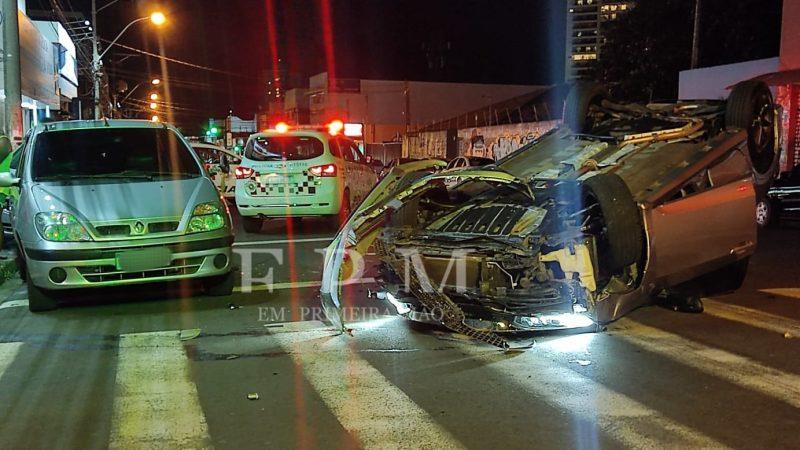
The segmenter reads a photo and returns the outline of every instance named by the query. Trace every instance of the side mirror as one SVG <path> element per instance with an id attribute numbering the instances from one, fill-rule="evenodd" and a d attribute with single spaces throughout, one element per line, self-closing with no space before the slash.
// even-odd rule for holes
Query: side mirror
<path id="1" fill-rule="evenodd" d="M 219 161 L 220 169 L 222 172 L 227 174 L 230 173 L 230 167 L 228 159 L 226 154 L 222 154 L 220 157 Z"/>
<path id="2" fill-rule="evenodd" d="M 0 172 L 0 187 L 10 187 L 19 185 L 20 179 L 13 176 L 8 172 Z"/>

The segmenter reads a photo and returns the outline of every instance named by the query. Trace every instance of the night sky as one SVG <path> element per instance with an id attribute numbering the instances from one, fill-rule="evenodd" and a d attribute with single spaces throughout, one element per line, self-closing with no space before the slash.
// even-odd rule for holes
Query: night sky
<path id="1" fill-rule="evenodd" d="M 566 6 L 563 0 L 331 0 L 334 63 L 337 78 L 408 79 L 415 80 L 531 84 L 545 84 L 562 79 Z M 119 43 L 161 54 L 159 39 L 163 42 L 163 55 L 219 70 L 215 72 L 168 63 L 171 100 L 177 107 L 175 121 L 186 128 L 196 127 L 209 117 L 222 117 L 231 109 L 241 117 L 252 117 L 258 105 L 264 103 L 264 76 L 272 71 L 274 57 L 271 53 L 268 1 L 273 5 L 277 54 L 289 73 L 304 77 L 327 70 L 321 0 L 173 0 L 168 2 L 121 0 L 98 14 L 98 29 L 102 38 L 111 40 L 128 21 L 158 9 L 167 13 L 170 25 L 157 31 L 148 23 L 137 24 Z M 115 65 L 114 60 L 132 51 L 117 47 L 104 60 L 108 71 L 132 85 L 162 71 L 160 62 L 156 58 L 136 57 Z M 64 6 L 88 12 L 89 0 L 59 0 Z M 28 0 L 29 7 L 38 1 L 48 5 L 50 0 Z M 99 6 L 108 0 L 98 0 Z"/>

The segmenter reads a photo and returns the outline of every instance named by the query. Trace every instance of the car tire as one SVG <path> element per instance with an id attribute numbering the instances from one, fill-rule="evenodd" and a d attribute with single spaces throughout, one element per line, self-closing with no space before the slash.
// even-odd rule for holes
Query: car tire
<path id="1" fill-rule="evenodd" d="M 594 226 L 594 234 L 597 238 L 597 244 L 599 271 L 604 274 L 618 273 L 624 268 L 640 261 L 644 252 L 644 237 L 641 213 L 627 185 L 618 175 L 611 173 L 601 173 L 586 179 L 583 183 L 584 208 L 597 205 L 586 212 L 587 223 Z"/>
<path id="2" fill-rule="evenodd" d="M 27 279 L 27 286 L 29 310 L 31 312 L 42 312 L 57 309 L 58 305 L 57 300 L 47 290 L 34 286 L 28 274 Z"/>
<path id="3" fill-rule="evenodd" d="M 24 254 L 21 247 L 19 243 L 18 237 L 15 236 L 15 240 L 17 241 L 17 253 L 15 259 L 20 278 L 24 282 L 26 282 L 28 278 L 27 269 Z"/>
<path id="4" fill-rule="evenodd" d="M 248 217 L 242 216 L 242 224 L 245 231 L 249 233 L 256 233 L 260 232 L 263 224 L 263 220 L 258 217 Z"/>
<path id="5" fill-rule="evenodd" d="M 203 281 L 203 285 L 205 293 L 210 296 L 228 296 L 232 294 L 234 287 L 234 272 L 231 271 L 224 275 L 211 277 L 209 277 Z"/>
<path id="6" fill-rule="evenodd" d="M 764 191 L 771 185 L 778 167 L 780 150 L 777 143 L 775 123 L 777 119 L 775 116 L 773 98 L 771 92 L 765 83 L 753 80 L 749 80 L 736 84 L 727 100 L 725 116 L 725 126 L 744 129 L 748 134 L 747 144 L 748 152 L 754 174 L 755 183 L 757 190 Z"/>
<path id="7" fill-rule="evenodd" d="M 599 84 L 587 82 L 577 82 L 570 90 L 565 101 L 563 113 L 563 121 L 574 133 L 583 134 L 589 134 L 594 126 L 594 122 L 590 117 L 592 106 L 599 106 L 601 101 L 609 99 L 609 95 L 605 88 Z"/>

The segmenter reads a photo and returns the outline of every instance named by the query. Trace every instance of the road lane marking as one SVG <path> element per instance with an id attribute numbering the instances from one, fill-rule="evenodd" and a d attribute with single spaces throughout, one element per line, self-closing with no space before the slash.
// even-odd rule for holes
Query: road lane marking
<path id="1" fill-rule="evenodd" d="M 200 405 L 196 387 L 190 378 L 189 363 L 179 338 L 180 330 L 120 335 L 111 432 L 109 447 L 115 449 L 146 448 L 150 447 L 171 448 L 211 448 L 206 420 Z"/>
<path id="2" fill-rule="evenodd" d="M 698 343 L 677 335 L 659 329 L 634 322 L 629 319 L 621 319 L 618 323 L 625 326 L 611 332 L 612 335 L 653 353 L 659 354 L 680 363 L 694 368 L 715 377 L 774 398 L 800 409 L 800 376 L 782 371 L 759 363 L 749 358 Z"/>
<path id="3" fill-rule="evenodd" d="M 23 299 L 21 300 L 17 300 L 7 301 L 1 304 L 0 305 L 0 309 L 10 308 L 17 307 L 26 307 L 29 305 L 29 301 L 27 299 Z"/>
<path id="4" fill-rule="evenodd" d="M 800 338 L 800 322 L 789 318 L 764 312 L 757 310 L 710 299 L 704 299 L 704 310 L 706 314 L 727 320 L 738 322 L 747 325 L 783 335 L 788 332 Z"/>
<path id="5" fill-rule="evenodd" d="M 489 360 L 488 364 L 478 366 L 492 368 L 530 394 L 558 409 L 576 416 L 590 424 L 594 424 L 611 438 L 630 448 L 662 448 L 666 446 L 677 448 L 725 448 L 723 444 L 696 430 L 671 419 L 628 396 L 613 390 L 567 367 L 562 366 L 547 354 L 540 353 L 537 347 L 520 354 L 503 355 L 494 350 L 479 347 L 470 342 L 465 344 L 463 350 L 475 357 Z M 596 442 L 584 443 L 586 447 L 596 447 Z M 665 442 L 662 436 L 669 436 L 669 441 Z"/>
<path id="6" fill-rule="evenodd" d="M 800 299 L 800 288 L 772 288 L 768 289 L 761 289 L 760 292 L 775 295 L 794 298 L 796 299 Z"/>
<path id="7" fill-rule="evenodd" d="M 321 281 L 297 281 L 295 282 L 287 282 L 267 284 L 260 284 L 251 286 L 250 291 L 270 291 L 291 289 L 312 288 L 321 286 Z M 347 280 L 342 284 L 347 285 L 367 284 L 375 283 L 375 279 L 371 277 Z M 241 286 L 234 287 L 234 292 L 244 292 L 244 288 Z"/>
<path id="8" fill-rule="evenodd" d="M 240 246 L 252 246 L 272 244 L 302 243 L 321 242 L 331 242 L 333 239 L 333 237 L 329 237 L 325 238 L 309 238 L 297 239 L 275 240 L 249 241 L 235 242 L 231 245 L 235 247 Z"/>
<path id="9" fill-rule="evenodd" d="M 9 342 L 7 343 L 0 343 L 0 377 L 1 379 L 4 373 L 13 362 L 20 348 L 23 344 L 23 342 Z"/>
<path id="10" fill-rule="evenodd" d="M 679 448 L 725 448 L 723 444 L 691 428 L 670 419 L 625 395 L 614 391 L 566 367 L 561 367 L 550 358 L 543 357 L 534 350 L 508 357 L 495 350 L 478 346 L 468 341 L 458 346 L 458 351 L 467 353 L 469 357 L 488 360 L 479 367 L 491 367 L 526 391 L 558 409 L 577 416 L 588 423 L 597 423 L 599 428 L 624 445 L 635 448 L 659 448 L 664 446 L 663 436 L 669 436 L 669 445 Z M 365 392 L 371 400 L 382 398 L 384 389 L 373 379 L 378 378 L 381 385 L 388 382 L 392 390 L 398 389 L 372 367 L 363 370 L 360 364 L 350 364 L 347 359 L 354 359 L 356 350 L 347 348 L 347 337 L 333 335 L 335 331 L 319 322 L 308 321 L 287 323 L 271 332 L 273 337 L 280 342 L 284 350 L 303 366 L 305 375 L 331 409 L 339 417 L 339 410 L 347 407 L 341 404 L 349 399 L 353 410 L 343 413 L 360 414 L 355 418 L 340 418 L 342 425 L 351 432 L 346 423 L 354 422 L 359 423 L 365 411 L 373 407 L 359 398 L 340 398 L 349 395 L 353 387 L 349 384 L 355 374 L 359 376 L 358 383 L 366 383 L 377 393 Z M 377 433 L 384 424 L 368 422 L 363 425 L 369 433 Z M 380 320 L 354 324 L 353 328 L 379 326 L 385 322 Z M 390 427 L 400 423 L 414 430 L 413 423 L 392 419 Z M 397 442 L 392 434 L 378 437 L 375 442 L 385 439 Z M 386 406 L 379 404 L 376 416 L 380 417 Z M 387 403 L 392 414 L 397 414 L 394 405 Z M 361 439 L 357 430 L 352 433 Z"/>
<path id="11" fill-rule="evenodd" d="M 344 429 L 354 436 L 364 449 L 415 448 L 410 442 L 425 443 L 427 448 L 460 449 L 465 447 L 434 420 L 430 415 L 349 346 L 346 336 L 337 336 L 319 321 L 283 323 L 283 330 L 270 334 L 303 370 L 303 374 L 338 420 Z"/>

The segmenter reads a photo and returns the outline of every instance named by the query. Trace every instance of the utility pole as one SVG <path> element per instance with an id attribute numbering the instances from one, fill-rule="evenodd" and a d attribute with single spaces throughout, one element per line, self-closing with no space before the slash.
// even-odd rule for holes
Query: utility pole
<path id="1" fill-rule="evenodd" d="M 91 13 L 92 17 L 91 21 L 93 33 L 92 40 L 92 70 L 93 92 L 94 115 L 94 119 L 97 120 L 101 118 L 100 92 L 100 72 L 101 62 L 98 51 L 97 17 L 96 0 L 92 0 L 91 5 L 92 9 Z"/>
<path id="2" fill-rule="evenodd" d="M 695 0 L 694 22 L 693 27 L 692 53 L 691 56 L 691 69 L 697 68 L 699 63 L 700 43 L 700 30 L 701 8 L 701 0 Z"/>
<path id="3" fill-rule="evenodd" d="M 5 95 L 4 122 L 5 132 L 12 142 L 17 143 L 21 141 L 23 133 L 21 98 L 21 79 L 19 29 L 17 0 L 2 0 L 2 20 L 4 83 Z"/>

